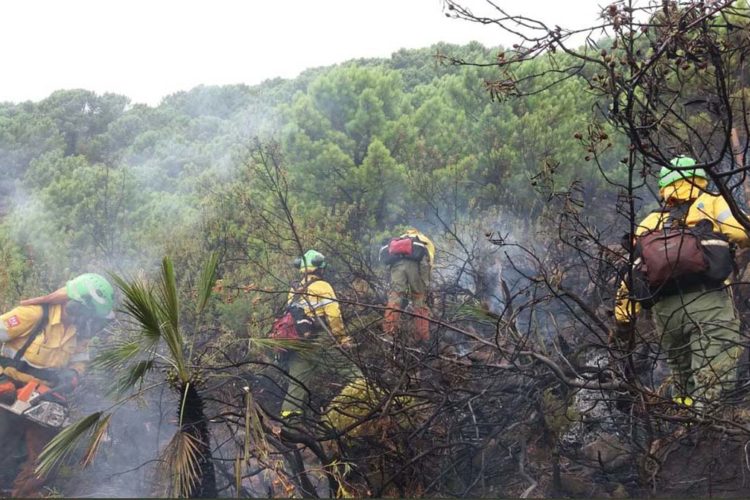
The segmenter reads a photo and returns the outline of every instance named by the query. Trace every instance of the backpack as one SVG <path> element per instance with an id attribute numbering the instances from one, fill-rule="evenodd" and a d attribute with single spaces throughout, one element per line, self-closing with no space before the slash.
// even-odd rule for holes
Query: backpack
<path id="1" fill-rule="evenodd" d="M 713 226 L 710 220 L 704 219 L 694 226 L 686 226 L 685 219 L 692 203 L 685 203 L 667 210 L 660 210 L 669 213 L 661 228 L 648 231 L 636 239 L 632 297 L 648 308 L 658 301 L 661 297 L 699 286 L 720 287 L 733 271 L 733 249 L 726 236 L 713 231 Z"/>
<path id="2" fill-rule="evenodd" d="M 390 239 L 388 244 L 381 248 L 381 258 L 388 266 L 402 259 L 420 262 L 428 253 L 426 246 L 416 236 L 403 236 Z"/>
<path id="3" fill-rule="evenodd" d="M 295 290 L 295 297 L 290 304 L 288 304 L 281 316 L 274 320 L 269 337 L 274 339 L 293 340 L 307 339 L 311 337 L 315 329 L 315 319 L 308 316 L 300 304 L 301 293 L 305 291 L 314 282 L 319 280 L 315 279 L 303 284 L 300 288 Z"/>
<path id="4" fill-rule="evenodd" d="M 305 339 L 309 337 L 313 330 L 314 324 L 313 319 L 307 316 L 302 308 L 293 304 L 286 308 L 285 312 L 278 318 L 274 320 L 269 337 L 274 339 L 289 340 L 296 340 Z"/>

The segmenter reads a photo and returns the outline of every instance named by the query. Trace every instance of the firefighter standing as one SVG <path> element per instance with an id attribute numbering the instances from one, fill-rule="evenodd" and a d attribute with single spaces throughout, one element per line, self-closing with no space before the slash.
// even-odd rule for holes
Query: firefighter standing
<path id="1" fill-rule="evenodd" d="M 733 388 L 736 378 L 736 365 L 742 349 L 738 318 L 728 289 L 724 281 L 699 276 L 687 284 L 665 282 L 660 293 L 651 299 L 654 319 L 673 374 L 676 402 L 689 406 L 715 400 L 725 391 Z M 692 158 L 682 156 L 672 160 L 671 165 L 661 168 L 659 185 L 665 209 L 648 215 L 636 229 L 636 241 L 644 241 L 644 236 L 655 230 L 663 230 L 666 224 L 672 224 L 673 212 L 683 212 L 682 223 L 688 229 L 707 224 L 710 239 L 702 241 L 702 245 L 728 245 L 727 240 L 741 246 L 750 244 L 748 235 L 732 214 L 724 197 L 706 191 L 708 177 L 704 169 L 692 168 L 696 163 Z M 621 335 L 631 330 L 641 305 L 623 282 L 615 309 L 618 331 Z M 727 258 L 731 259 L 731 254 L 726 251 Z M 731 262 L 719 264 L 732 266 Z M 665 253 L 663 243 L 660 252 Z"/>
<path id="2" fill-rule="evenodd" d="M 427 298 L 435 252 L 435 246 L 431 240 L 416 229 L 412 228 L 397 238 L 392 239 L 389 243 L 381 249 L 380 258 L 389 266 L 390 276 L 390 286 L 384 321 L 384 333 L 392 336 L 397 332 L 401 311 L 410 299 L 413 308 L 415 329 L 417 340 L 425 342 L 430 339 L 429 324 L 429 318 L 430 312 L 427 306 Z"/>
<path id="3" fill-rule="evenodd" d="M 304 340 L 309 343 L 301 349 L 289 351 L 288 368 L 290 380 L 286 396 L 282 404 L 281 416 L 285 418 L 295 415 L 304 415 L 311 406 L 311 384 L 322 372 L 332 370 L 341 375 L 361 376 L 358 369 L 345 357 L 337 347 L 347 348 L 351 346 L 351 339 L 346 333 L 338 301 L 331 285 L 325 278 L 325 272 L 328 266 L 326 259 L 322 254 L 314 250 L 308 250 L 297 262 L 302 278 L 299 284 L 291 290 L 288 297 L 287 306 L 298 306 L 311 321 L 310 332 L 304 335 Z M 332 383 L 342 385 L 339 379 L 334 379 Z"/>
<path id="4" fill-rule="evenodd" d="M 19 306 L 0 316 L 0 366 L 2 373 L 0 380 L 0 396 L 6 402 L 15 398 L 15 390 L 31 381 L 37 381 L 62 394 L 71 391 L 84 371 L 88 360 L 88 339 L 100 330 L 112 313 L 114 294 L 111 284 L 99 274 L 87 273 L 67 282 L 66 286 L 44 296 L 22 301 Z M 15 468 L 22 459 L 20 471 L 13 482 L 11 496 L 26 497 L 40 494 L 45 480 L 36 476 L 34 469 L 39 453 L 55 435 L 55 431 L 0 409 L 0 441 L 4 449 L 3 468 Z"/>

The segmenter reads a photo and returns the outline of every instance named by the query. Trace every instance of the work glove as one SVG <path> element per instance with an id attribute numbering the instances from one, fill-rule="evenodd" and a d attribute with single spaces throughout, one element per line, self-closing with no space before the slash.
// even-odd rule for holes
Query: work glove
<path id="1" fill-rule="evenodd" d="M 0 375 L 0 403 L 11 404 L 16 401 L 16 387 L 14 383 L 11 379 L 4 375 Z"/>
<path id="2" fill-rule="evenodd" d="M 349 349 L 353 347 L 354 343 L 351 337 L 347 335 L 347 336 L 340 337 L 338 340 L 341 347 L 345 349 Z"/>
<path id="3" fill-rule="evenodd" d="M 609 343 L 610 346 L 614 346 L 618 342 L 626 340 L 631 335 L 634 330 L 634 326 L 632 322 L 616 322 L 614 328 L 610 334 Z"/>

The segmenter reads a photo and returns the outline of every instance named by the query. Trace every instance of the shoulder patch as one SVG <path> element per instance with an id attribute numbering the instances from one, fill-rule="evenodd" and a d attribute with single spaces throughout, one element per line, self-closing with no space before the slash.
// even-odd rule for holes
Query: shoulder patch
<path id="1" fill-rule="evenodd" d="M 17 315 L 13 315 L 6 319 L 5 321 L 7 328 L 12 328 L 16 327 L 20 325 L 20 321 Z"/>

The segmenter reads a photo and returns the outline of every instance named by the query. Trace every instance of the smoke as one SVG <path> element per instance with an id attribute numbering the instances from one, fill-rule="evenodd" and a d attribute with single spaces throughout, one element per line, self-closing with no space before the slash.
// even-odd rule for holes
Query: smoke
<path id="1" fill-rule="evenodd" d="M 4 195 L 0 207 L 3 234 L 24 260 L 23 282 L 16 283 L 19 297 L 4 297 L 8 302 L 49 292 L 82 272 L 114 273 L 126 277 L 152 275 L 165 254 L 199 255 L 206 238 L 200 231 L 202 219 L 213 215 L 202 201 L 214 185 L 233 182 L 238 171 L 238 159 L 253 138 L 272 134 L 281 120 L 260 93 L 241 106 L 228 110 L 223 119 L 199 113 L 186 117 L 169 108 L 168 102 L 156 109 L 133 107 L 124 112 L 131 124 L 144 120 L 162 120 L 161 126 L 148 121 L 141 133 L 124 137 L 131 143 L 108 143 L 112 138 L 101 139 L 112 151 L 106 164 L 92 156 L 86 158 L 51 155 L 43 161 L 58 162 L 52 179 L 2 178 L 1 191 Z M 109 430 L 93 464 L 83 471 L 76 465 L 66 468 L 55 483 L 60 484 L 68 497 L 123 497 L 138 498 L 164 496 L 164 477 L 159 468 L 164 447 L 175 432 L 178 402 L 169 390 L 156 389 L 112 408 L 113 399 L 107 395 L 114 374 L 91 370 L 74 397 L 73 420 L 101 410 L 114 412 Z M 105 343 L 123 334 L 117 330 Z M 81 177 L 91 185 L 78 184 Z M 70 202 L 76 195 L 81 204 Z"/>
<path id="2" fill-rule="evenodd" d="M 174 395 L 163 386 L 117 408 L 113 416 L 106 436 L 92 465 L 85 469 L 76 468 L 73 472 L 75 481 L 66 481 L 65 496 L 80 498 L 143 498 L 164 496 L 165 477 L 162 464 L 159 460 L 167 443 L 177 429 L 175 409 L 178 405 Z M 105 374 L 98 373 L 89 376 L 81 390 L 77 391 L 76 404 L 76 413 L 83 416 L 109 406 L 101 396 L 110 382 Z"/>
<path id="3" fill-rule="evenodd" d="M 491 312 L 499 314 L 504 304 L 502 282 L 509 286 L 511 291 L 515 291 L 522 277 L 512 264 L 523 267 L 528 265 L 528 256 L 522 248 L 529 249 L 542 257 L 545 251 L 536 248 L 539 240 L 535 240 L 534 228 L 530 222 L 502 209 L 495 208 L 479 212 L 461 214 L 454 220 L 444 220 L 431 226 L 433 232 L 426 231 L 433 239 L 439 251 L 435 266 L 435 273 L 442 284 L 459 291 L 465 290 L 478 297 Z"/>
<path id="4" fill-rule="evenodd" d="M 55 222 L 54 214 L 31 192 L 26 190 L 19 184 L 10 196 L 10 209 L 4 221 L 11 241 L 24 252 L 26 266 L 34 268 L 39 272 L 35 274 L 42 282 L 30 284 L 22 288 L 28 291 L 41 286 L 57 286 L 50 283 L 66 279 L 69 259 L 69 255 L 65 246 L 61 244 L 64 238 L 60 227 Z"/>

